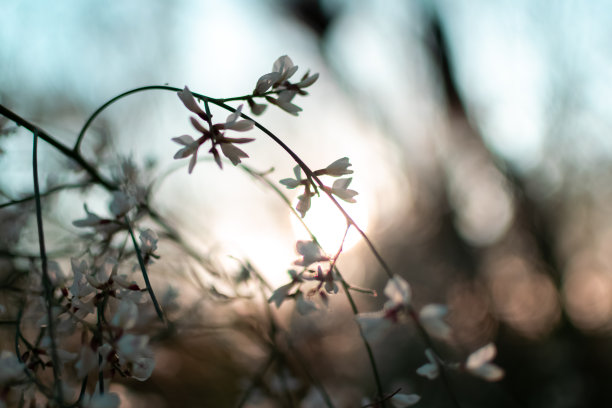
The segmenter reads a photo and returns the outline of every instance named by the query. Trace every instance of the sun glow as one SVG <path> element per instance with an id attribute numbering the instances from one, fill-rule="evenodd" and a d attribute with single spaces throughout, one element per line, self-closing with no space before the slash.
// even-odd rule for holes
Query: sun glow
<path id="1" fill-rule="evenodd" d="M 338 250 L 342 241 L 347 225 L 344 217 L 338 209 L 330 200 L 325 197 L 321 197 L 312 200 L 312 205 L 303 220 L 322 246 L 323 250 L 329 254 L 335 254 Z M 361 229 L 367 232 L 368 220 L 368 208 L 367 203 L 363 200 L 353 204 L 349 204 L 341 203 L 345 209 Z M 300 221 L 293 214 L 291 217 L 291 223 L 295 237 L 299 240 L 309 240 L 310 236 Z M 362 238 L 354 228 L 350 228 L 343 246 L 345 251 L 354 246 Z"/>

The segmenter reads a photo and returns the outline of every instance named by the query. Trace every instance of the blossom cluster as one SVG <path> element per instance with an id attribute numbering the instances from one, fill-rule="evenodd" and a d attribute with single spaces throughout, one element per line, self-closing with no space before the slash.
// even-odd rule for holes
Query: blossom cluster
<path id="1" fill-rule="evenodd" d="M 304 191 L 298 198 L 298 202 L 296 209 L 304 218 L 311 205 L 311 199 L 317 194 L 317 187 L 310 175 L 302 179 L 302 168 L 298 165 L 293 168 L 295 178 L 286 178 L 279 181 L 289 189 L 294 189 L 300 186 L 304 186 Z M 357 202 L 354 198 L 358 193 L 354 190 L 348 188 L 353 178 L 341 178 L 334 181 L 331 187 L 323 185 L 322 188 L 327 193 L 335 196 L 347 202 L 352 203 Z M 347 156 L 335 161 L 325 168 L 314 171 L 312 175 L 317 177 L 322 176 L 340 177 L 344 175 L 352 174 L 353 170 L 349 169 L 351 164 Z"/>

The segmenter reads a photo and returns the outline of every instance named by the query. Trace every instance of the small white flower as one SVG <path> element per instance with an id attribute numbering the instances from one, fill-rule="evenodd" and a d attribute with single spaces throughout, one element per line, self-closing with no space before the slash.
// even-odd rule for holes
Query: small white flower
<path id="1" fill-rule="evenodd" d="M 196 114 L 205 121 L 208 120 L 208 116 L 201 108 L 196 101 L 191 92 L 186 85 L 182 91 L 176 92 L 178 96 L 187 109 Z"/>
<path id="2" fill-rule="evenodd" d="M 276 99 L 270 96 L 266 96 L 266 100 L 278 106 L 282 109 L 291 114 L 297 116 L 300 111 L 303 109 L 291 102 L 297 93 L 297 91 L 293 90 L 284 90 L 279 93 Z"/>
<path id="3" fill-rule="evenodd" d="M 122 365 L 126 365 L 132 377 L 138 380 L 143 381 L 149 378 L 153 371 L 155 364 L 153 354 L 148 345 L 149 337 L 145 335 L 140 335 L 124 334 L 117 343 L 117 349 L 119 360 Z"/>
<path id="4" fill-rule="evenodd" d="M 358 194 L 357 192 L 348 188 L 353 178 L 345 178 L 341 179 L 335 180 L 330 190 L 327 186 L 326 190 L 335 195 L 339 198 L 347 202 L 351 203 L 355 203 L 357 201 L 353 197 Z"/>
<path id="5" fill-rule="evenodd" d="M 241 163 L 241 158 L 249 158 L 248 154 L 239 148 L 235 146 L 231 143 L 223 143 L 220 145 L 223 153 L 232 163 L 234 165 Z"/>
<path id="6" fill-rule="evenodd" d="M 294 262 L 294 264 L 306 267 L 313 263 L 318 262 L 328 261 L 329 257 L 325 256 L 322 252 L 320 246 L 313 241 L 303 241 L 301 240 L 296 242 L 296 251 L 303 257 Z"/>
<path id="7" fill-rule="evenodd" d="M 301 176 L 301 169 L 299 165 L 297 165 L 293 168 L 294 176 L 295 174 L 295 179 L 290 178 L 286 178 L 279 181 L 281 184 L 285 185 L 288 189 L 293 189 L 303 184 L 303 180 Z"/>
<path id="8" fill-rule="evenodd" d="M 398 393 L 391 397 L 390 401 L 395 408 L 403 408 L 408 407 L 414 405 L 420 401 L 421 397 L 416 394 L 404 394 Z"/>
<path id="9" fill-rule="evenodd" d="M 264 104 L 260 104 L 256 103 L 251 99 L 249 98 L 247 101 L 251 110 L 251 112 L 255 115 L 260 115 L 264 112 L 268 105 Z"/>
<path id="10" fill-rule="evenodd" d="M 304 88 L 308 87 L 315 83 L 319 76 L 319 74 L 317 73 L 311 75 L 308 71 L 303 77 L 301 81 L 295 84 L 295 86 L 301 89 Z"/>
<path id="11" fill-rule="evenodd" d="M 448 313 L 448 309 L 445 305 L 439 304 L 428 304 L 421 309 L 419 313 L 419 321 L 428 333 L 433 336 L 444 339 L 449 339 L 451 332 L 451 328 L 443 319 Z"/>
<path id="12" fill-rule="evenodd" d="M 465 363 L 465 369 L 472 374 L 488 381 L 497 381 L 503 378 L 504 374 L 504 370 L 498 366 L 490 362 L 495 358 L 497 351 L 494 343 L 490 343 L 470 354 Z"/>
<path id="13" fill-rule="evenodd" d="M 182 135 L 182 136 L 174 138 L 171 140 L 185 147 L 178 150 L 174 156 L 174 159 L 180 159 L 192 156 L 189 164 L 188 171 L 190 173 L 192 172 L 197 160 L 197 155 L 198 149 L 200 145 L 199 141 L 195 141 L 191 136 L 187 135 Z"/>
<path id="14" fill-rule="evenodd" d="M 287 55 L 283 55 L 276 60 L 273 65 L 273 72 L 278 72 L 280 75 L 275 82 L 274 86 L 278 86 L 288 79 L 294 75 L 298 68 L 298 66 L 295 66 L 292 61 Z"/>
<path id="15" fill-rule="evenodd" d="M 289 283 L 281 286 L 274 290 L 272 294 L 268 300 L 269 303 L 275 303 L 277 309 L 287 297 L 289 292 L 294 286 L 294 282 Z"/>
<path id="16" fill-rule="evenodd" d="M 432 380 L 439 376 L 439 367 L 438 362 L 432 350 L 428 348 L 425 350 L 425 354 L 429 362 L 420 367 L 416 370 L 417 374 L 418 374 Z"/>
<path id="17" fill-rule="evenodd" d="M 409 306 L 412 296 L 411 288 L 408 282 L 400 276 L 396 275 L 387 282 L 384 291 L 385 295 L 390 299 L 385 304 L 384 309 L 389 310 L 399 307 Z"/>
<path id="18" fill-rule="evenodd" d="M 236 131 L 240 131 L 240 132 L 249 130 L 253 128 L 254 124 L 251 120 L 239 120 L 241 116 L 242 110 L 243 105 L 241 104 L 236 110 L 236 111 L 232 113 L 227 117 L 226 122 L 222 125 L 224 129 L 230 129 Z"/>
<path id="19" fill-rule="evenodd" d="M 335 161 L 328 166 L 324 169 L 320 171 L 322 175 L 323 174 L 335 177 L 352 174 L 354 171 L 347 168 L 351 166 L 351 164 L 348 157 L 344 157 Z"/>

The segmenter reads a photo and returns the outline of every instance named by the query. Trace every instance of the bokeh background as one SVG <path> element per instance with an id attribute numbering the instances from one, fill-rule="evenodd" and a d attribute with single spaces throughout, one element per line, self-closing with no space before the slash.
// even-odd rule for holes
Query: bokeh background
<path id="1" fill-rule="evenodd" d="M 493 385 L 457 373 L 449 379 L 464 407 L 596 407 L 612 404 L 609 382 L 612 374 L 612 165 L 612 113 L 608 99 L 612 86 L 612 6 L 606 1 L 461 1 L 270 0 L 85 2 L 0 1 L 0 102 L 71 145 L 83 121 L 103 102 L 128 89 L 155 83 L 184 87 L 218 98 L 248 94 L 278 56 L 288 54 L 301 70 L 321 73 L 318 81 L 298 103 L 304 110 L 297 119 L 271 106 L 261 120 L 315 169 L 347 155 L 353 164 L 358 203 L 345 206 L 364 228 L 394 270 L 412 283 L 416 305 L 437 302 L 449 304 L 454 340 L 439 345 L 449 358 L 458 361 L 483 344 L 494 340 L 500 352 L 496 361 L 506 370 L 506 379 Z M 110 172 L 120 156 L 131 157 L 157 183 L 154 202 L 192 246 L 206 255 L 211 264 L 189 266 L 207 285 L 207 267 L 236 268 L 235 258 L 248 260 L 275 286 L 288 282 L 286 271 L 295 257 L 294 240 L 305 237 L 283 202 L 268 188 L 234 168 L 221 171 L 205 160 L 190 175 L 171 158 L 178 147 L 169 139 L 192 131 L 183 107 L 173 93 L 154 91 L 124 99 L 99 117 L 84 144 L 87 156 Z M 260 324 L 266 307 L 250 308 L 251 300 L 206 299 L 186 276 L 180 251 L 160 247 L 163 257 L 156 267 L 158 285 L 170 282 L 178 288 L 184 305 L 197 305 L 202 329 L 160 345 L 157 370 L 150 382 L 117 386 L 132 406 L 232 406 L 267 356 L 240 327 Z M 375 393 L 366 358 L 345 299 L 331 301 L 330 310 L 305 318 L 293 314 L 291 305 L 282 305 L 278 317 L 307 363 L 341 406 L 358 406 L 361 397 Z M 374 344 L 385 385 L 423 394 L 422 406 L 450 406 L 442 385 L 416 377 L 413 370 L 424 362 L 422 341 L 409 325 L 402 326 Z M 18 131 L 0 139 L 0 189 L 7 199 L 31 192 L 31 139 Z M 69 222 L 84 215 L 82 204 L 104 213 L 109 198 L 100 190 L 85 194 L 65 192 L 55 197 L 50 232 L 58 242 L 77 237 Z M 386 277 L 364 245 L 351 237 L 339 264 L 349 282 L 382 291 Z M 262 134 L 245 148 L 251 157 L 245 163 L 261 172 L 272 168 L 271 180 L 291 177 L 293 162 Z M 335 253 L 345 222 L 320 199 L 306 217 L 327 250 Z M 3 266 L 15 255 L 8 248 L 31 248 L 33 234 L 12 229 L 18 212 L 2 207 L 0 214 Z M 69 182 L 71 175 L 61 172 L 67 161 L 49 147 L 41 146 L 46 186 Z M 279 406 L 265 400 L 275 379 L 265 377 L 251 406 Z M 318 406 L 317 397 L 295 386 L 295 406 Z M 285 388 L 299 377 L 288 362 L 276 374 Z M 384 298 L 357 297 L 363 312 L 381 308 Z M 234 329 L 212 329 L 219 322 Z"/>

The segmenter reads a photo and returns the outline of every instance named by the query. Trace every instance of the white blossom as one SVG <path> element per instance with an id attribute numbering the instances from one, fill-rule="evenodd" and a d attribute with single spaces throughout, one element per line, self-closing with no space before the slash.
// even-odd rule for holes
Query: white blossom
<path id="1" fill-rule="evenodd" d="M 448 313 L 448 309 L 445 305 L 437 304 L 428 304 L 421 309 L 419 313 L 419 321 L 427 332 L 432 336 L 444 339 L 450 338 L 451 332 L 451 328 L 443 319 Z"/>
<path id="2" fill-rule="evenodd" d="M 390 400 L 392 404 L 395 408 L 403 408 L 407 407 L 412 406 L 419 402 L 421 398 L 418 394 L 406 394 L 398 393 L 393 395 Z"/>
<path id="3" fill-rule="evenodd" d="M 124 329 L 129 329 L 133 327 L 136 323 L 138 319 L 138 309 L 136 304 L 128 300 L 122 299 L 117 310 L 114 315 L 110 322 L 112 326 Z"/>
<path id="4" fill-rule="evenodd" d="M 232 113 L 227 117 L 226 122 L 222 125 L 224 129 L 230 129 L 236 131 L 241 131 L 239 132 L 246 131 L 252 129 L 254 125 L 253 121 L 249 120 L 239 120 L 241 116 L 242 110 L 243 105 L 241 104 L 236 110 L 236 111 Z"/>
<path id="5" fill-rule="evenodd" d="M 25 365 L 19 361 L 18 357 L 12 352 L 4 349 L 0 354 L 0 387 L 2 387 L 23 381 L 26 377 L 25 370 Z"/>
<path id="6" fill-rule="evenodd" d="M 353 178 L 342 178 L 344 179 L 339 179 L 334 182 L 331 188 L 327 187 L 326 186 L 326 190 L 332 194 L 336 195 L 339 198 L 347 202 L 351 203 L 355 203 L 357 201 L 353 197 L 358 194 L 357 192 L 348 188 Z"/>
<path id="7" fill-rule="evenodd" d="M 429 348 L 425 350 L 425 354 L 429 362 L 421 366 L 416 370 L 417 374 L 418 374 L 432 380 L 439 376 L 439 367 L 438 362 L 433 351 Z"/>
<path id="8" fill-rule="evenodd" d="M 408 282 L 400 276 L 394 275 L 387 283 L 384 290 L 385 295 L 389 298 L 384 307 L 387 310 L 396 309 L 394 308 L 407 306 L 410 304 L 412 297 L 412 293 L 411 288 Z"/>
<path id="9" fill-rule="evenodd" d="M 145 335 L 124 334 L 117 343 L 117 351 L 121 365 L 127 365 L 132 377 L 138 380 L 143 381 L 149 378 L 154 368 L 155 364 L 153 354 L 148 345 L 149 337 Z"/>
<path id="10" fill-rule="evenodd" d="M 204 120 L 208 120 L 208 116 L 201 108 L 196 101 L 191 92 L 186 85 L 182 91 L 176 92 L 179 98 L 187 109 L 196 114 Z"/>
<path id="11" fill-rule="evenodd" d="M 298 291 L 295 296 L 296 306 L 297 311 L 302 315 L 305 315 L 312 312 L 317 310 L 315 303 L 309 300 L 304 297 L 302 292 Z"/>
<path id="12" fill-rule="evenodd" d="M 296 250 L 302 257 L 294 262 L 294 264 L 306 267 L 316 262 L 320 262 L 329 260 L 329 258 L 322 253 L 321 249 L 318 244 L 313 241 L 303 241 L 301 240 L 296 242 Z"/>
<path id="13" fill-rule="evenodd" d="M 329 176 L 338 177 L 344 175 L 352 174 L 354 171 L 347 168 L 351 166 L 351 164 L 348 157 L 344 157 L 339 159 L 328 165 L 325 169 L 321 170 L 321 173 Z"/>
<path id="14" fill-rule="evenodd" d="M 379 312 L 365 313 L 361 313 L 356 316 L 356 321 L 360 326 L 362 334 L 369 340 L 374 341 L 381 337 L 392 325 L 392 321 L 386 318 L 384 311 L 377 311 Z"/>
<path id="15" fill-rule="evenodd" d="M 200 145 L 199 141 L 194 140 L 191 136 L 187 135 L 183 135 L 178 137 L 172 138 L 172 142 L 173 141 L 185 147 L 178 150 L 175 154 L 173 158 L 176 159 L 180 159 L 192 156 L 189 164 L 188 171 L 190 173 L 192 172 L 197 160 L 197 152 Z"/>
<path id="16" fill-rule="evenodd" d="M 157 235 L 152 229 L 146 229 L 140 233 L 139 238 L 141 242 L 140 248 L 142 252 L 146 254 L 148 253 L 152 253 L 157 249 L 157 245 L 158 239 Z"/>
<path id="17" fill-rule="evenodd" d="M 495 358 L 497 351 L 494 343 L 490 343 L 470 354 L 465 363 L 465 369 L 472 374 L 488 381 L 497 381 L 503 378 L 504 374 L 504 370 L 498 366 L 490 362 Z"/>
<path id="18" fill-rule="evenodd" d="M 134 199 L 125 193 L 121 191 L 114 191 L 113 194 L 113 198 L 111 202 L 109 207 L 112 214 L 116 217 L 121 217 L 125 215 L 136 203 Z"/>

